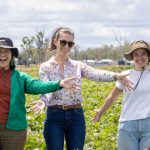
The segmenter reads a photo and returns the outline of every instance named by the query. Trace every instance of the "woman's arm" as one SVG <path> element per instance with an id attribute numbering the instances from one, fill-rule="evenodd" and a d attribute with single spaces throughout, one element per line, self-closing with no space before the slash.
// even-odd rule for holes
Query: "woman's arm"
<path id="1" fill-rule="evenodd" d="M 44 94 L 52 92 L 54 92 L 63 88 L 74 90 L 77 88 L 75 83 L 74 80 L 75 78 L 74 77 L 66 78 L 62 80 L 58 81 L 43 81 L 37 80 L 33 78 L 26 74 L 24 74 L 25 82 L 25 92 L 29 94 Z"/>
<path id="2" fill-rule="evenodd" d="M 40 65 L 39 72 L 40 80 L 43 81 L 49 81 L 50 79 L 49 74 L 50 70 L 49 66 L 48 68 L 47 65 L 44 63 Z M 49 94 L 44 94 L 40 96 L 40 99 L 46 104 L 50 103 L 49 102 L 49 98 L 47 97 L 52 97 L 52 93 L 47 93 Z M 52 70 L 54 69 L 52 68 L 50 69 Z"/>
<path id="3" fill-rule="evenodd" d="M 119 96 L 122 92 L 122 90 L 116 87 L 111 91 L 111 92 L 106 99 L 105 103 L 104 104 L 96 113 L 96 114 L 92 120 L 94 122 L 100 121 L 99 120 L 104 112 L 109 109 L 109 108 Z"/>
<path id="4" fill-rule="evenodd" d="M 98 69 L 92 68 L 94 67 L 89 66 L 84 63 L 81 62 L 79 65 L 80 65 L 81 71 L 81 75 L 83 78 L 87 78 L 91 80 L 98 81 L 104 81 L 108 82 L 113 81 L 119 76 L 116 76 L 116 73 L 109 71 Z"/>
<path id="5" fill-rule="evenodd" d="M 82 77 L 90 79 L 90 80 L 106 82 L 115 81 L 117 80 L 123 84 L 124 88 L 130 90 L 132 89 L 132 85 L 131 81 L 127 79 L 127 76 L 130 74 L 122 74 L 109 71 L 104 70 L 96 69 L 83 63 L 80 64 L 81 72 Z"/>

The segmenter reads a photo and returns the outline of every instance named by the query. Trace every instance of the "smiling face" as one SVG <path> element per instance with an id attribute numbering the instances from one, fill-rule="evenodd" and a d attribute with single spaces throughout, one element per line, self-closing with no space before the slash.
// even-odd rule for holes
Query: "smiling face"
<path id="1" fill-rule="evenodd" d="M 148 64 L 149 60 L 148 53 L 146 49 L 140 48 L 135 50 L 134 50 L 132 54 L 134 63 L 135 65 L 135 69 L 139 71 L 141 71 L 143 66 L 145 68 L 146 68 Z"/>
<path id="2" fill-rule="evenodd" d="M 62 32 L 60 30 L 59 37 L 60 38 L 55 39 L 54 42 L 57 48 L 57 53 L 64 55 L 68 55 L 70 52 L 70 51 L 74 44 L 74 38 L 71 34 Z"/>
<path id="3" fill-rule="evenodd" d="M 12 54 L 10 49 L 0 48 L 0 68 L 4 68 L 5 70 L 9 69 L 9 66 L 12 58 Z"/>

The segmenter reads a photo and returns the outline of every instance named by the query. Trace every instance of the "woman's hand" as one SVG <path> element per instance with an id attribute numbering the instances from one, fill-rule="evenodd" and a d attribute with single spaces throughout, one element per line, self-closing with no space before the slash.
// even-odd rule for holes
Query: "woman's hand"
<path id="1" fill-rule="evenodd" d="M 80 85 L 75 84 L 75 79 L 77 78 L 73 77 L 68 77 L 70 78 L 66 78 L 60 81 L 60 86 L 67 89 L 74 90 L 72 91 L 80 89 L 79 86 Z"/>
<path id="2" fill-rule="evenodd" d="M 43 100 L 39 100 L 31 103 L 34 105 L 31 109 L 37 114 L 40 113 L 40 114 L 44 112 L 45 104 L 46 106 L 45 102 L 41 101 Z"/>
<path id="3" fill-rule="evenodd" d="M 117 79 L 124 87 L 126 91 L 129 90 L 129 91 L 133 90 L 133 84 L 128 78 L 127 80 L 127 76 L 130 74 L 116 74 Z"/>
<path id="4" fill-rule="evenodd" d="M 99 110 L 95 110 L 96 113 L 92 120 L 93 123 L 95 123 L 99 121 L 102 115 L 101 111 Z"/>

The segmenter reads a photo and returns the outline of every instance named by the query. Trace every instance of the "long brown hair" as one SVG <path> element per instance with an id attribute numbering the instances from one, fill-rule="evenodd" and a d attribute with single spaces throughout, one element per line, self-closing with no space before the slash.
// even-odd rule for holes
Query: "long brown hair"
<path id="1" fill-rule="evenodd" d="M 15 64 L 14 57 L 12 57 L 12 58 L 9 65 L 10 69 L 13 69 L 11 70 L 15 69 Z"/>
<path id="2" fill-rule="evenodd" d="M 51 51 L 56 49 L 56 47 L 54 43 L 54 39 L 58 39 L 60 36 L 60 32 L 67 33 L 73 36 L 74 39 L 74 33 L 70 28 L 64 27 L 58 27 L 60 28 L 56 28 L 53 33 L 51 39 L 50 45 L 50 49 Z"/>
<path id="3" fill-rule="evenodd" d="M 15 65 L 15 59 L 14 61 L 15 56 L 12 50 L 11 52 L 11 60 L 9 64 L 9 68 L 13 70 L 13 68 L 14 70 L 16 66 Z"/>

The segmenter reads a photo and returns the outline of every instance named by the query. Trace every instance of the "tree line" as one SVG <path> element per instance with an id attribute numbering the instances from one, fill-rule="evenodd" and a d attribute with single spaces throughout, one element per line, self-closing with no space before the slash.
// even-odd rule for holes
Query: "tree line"
<path id="1" fill-rule="evenodd" d="M 39 64 L 46 61 L 53 55 L 54 55 L 55 51 L 51 51 L 49 50 L 50 38 L 45 36 L 45 32 L 43 31 L 38 31 L 35 35 L 31 36 L 24 36 L 22 39 L 20 47 L 21 47 L 20 55 L 18 59 L 19 64 L 23 64 L 28 66 L 31 64 Z M 116 42 L 118 42 L 118 46 L 108 45 L 104 45 L 98 48 L 88 48 L 85 50 L 84 50 L 78 45 L 76 45 L 74 46 L 72 51 L 71 52 L 71 58 L 75 59 L 76 60 L 95 60 L 108 59 L 117 60 L 123 58 L 123 54 L 128 51 L 129 51 L 130 48 L 129 47 L 130 43 L 125 40 L 121 43 L 116 37 Z"/>

